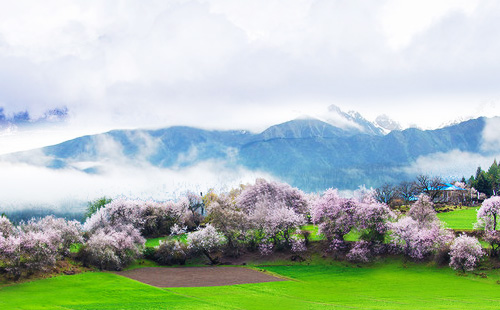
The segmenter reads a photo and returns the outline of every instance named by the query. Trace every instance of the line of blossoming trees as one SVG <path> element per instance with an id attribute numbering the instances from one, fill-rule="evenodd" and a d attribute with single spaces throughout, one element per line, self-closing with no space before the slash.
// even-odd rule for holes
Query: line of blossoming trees
<path id="1" fill-rule="evenodd" d="M 162 264 L 183 264 L 187 259 L 196 255 L 204 255 L 213 263 L 218 263 L 218 255 L 237 256 L 246 251 L 258 251 L 263 255 L 268 255 L 275 251 L 292 251 L 296 253 L 306 252 L 309 244 L 309 232 L 300 229 L 304 224 L 311 223 L 317 225 L 324 238 L 320 243 L 325 251 L 334 256 L 356 262 L 369 262 L 384 254 L 402 254 L 408 259 L 420 261 L 439 257 L 448 261 L 451 267 L 464 271 L 473 269 L 485 253 L 477 239 L 463 235 L 455 238 L 452 231 L 445 229 L 437 217 L 429 198 L 422 194 L 406 214 L 395 214 L 387 205 L 376 202 L 371 191 L 363 190 L 357 191 L 354 198 L 342 198 L 335 189 L 329 189 L 321 195 L 308 195 L 286 184 L 258 179 L 256 183 L 219 195 L 211 192 L 203 197 L 190 193 L 178 201 L 157 202 L 117 199 L 105 205 L 89 217 L 83 225 L 76 221 L 69 221 L 51 216 L 14 225 L 6 217 L 0 217 L 0 272 L 15 278 L 52 268 L 59 259 L 72 255 L 85 264 L 108 270 L 119 270 L 142 255 L 149 257 Z M 500 197 L 492 197 L 484 202 L 478 213 L 477 227 L 485 230 L 484 239 L 491 244 L 490 255 L 497 256 L 500 236 L 497 230 L 497 222 L 500 210 Z M 145 238 L 180 235 L 186 232 L 187 238 L 174 237 L 168 238 L 157 247 L 144 250 Z M 346 235 L 353 231 L 357 232 L 359 240 L 355 242 L 344 241 Z M 71 253 L 70 248 L 76 244 L 80 244 L 78 253 Z M 206 212 L 199 212 L 200 206 L 206 206 Z"/>

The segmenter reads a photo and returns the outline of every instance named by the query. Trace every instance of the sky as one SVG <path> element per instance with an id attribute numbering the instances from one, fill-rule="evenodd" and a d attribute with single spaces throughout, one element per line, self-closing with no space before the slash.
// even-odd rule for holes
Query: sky
<path id="1" fill-rule="evenodd" d="M 122 1 L 12 1 L 0 0 L 0 105 L 7 116 L 26 110 L 35 119 L 50 109 L 68 108 L 68 117 L 64 122 L 49 129 L 32 129 L 22 132 L 11 129 L 0 132 L 1 153 L 59 142 L 68 138 L 120 128 L 146 128 L 186 125 L 212 129 L 245 129 L 258 132 L 271 125 L 305 115 L 321 117 L 332 103 L 346 111 L 354 109 L 371 121 L 383 113 L 407 127 L 435 128 L 453 120 L 473 117 L 500 115 L 500 31 L 500 3 L 496 1 L 465 0 L 415 1 L 258 0 L 246 1 L 216 0 Z"/>
<path id="2" fill-rule="evenodd" d="M 412 1 L 390 0 L 369 1 L 347 0 L 255 0 L 249 1 L 215 0 L 176 0 L 126 1 L 95 0 L 79 1 L 57 0 L 34 1 L 24 0 L 11 1 L 0 0 L 0 154 L 41 147 L 84 135 L 126 128 L 154 128 L 182 125 L 211 129 L 242 129 L 259 132 L 272 125 L 306 115 L 323 119 L 329 118 L 329 106 L 334 105 L 345 111 L 357 111 L 371 121 L 384 114 L 400 123 L 403 127 L 436 128 L 453 121 L 482 116 L 500 116 L 500 2 L 484 0 L 428 0 Z M 151 193 L 177 192 L 188 187 L 201 191 L 217 183 L 222 187 L 252 180 L 257 176 L 273 177 L 259 171 L 227 170 L 219 163 L 202 163 L 185 171 L 128 166 L 111 165 L 104 176 L 87 175 L 68 170 L 52 170 L 37 166 L 0 162 L 3 179 L 0 195 L 11 202 L 34 204 L 66 201 L 77 196 L 80 201 L 87 201 L 103 194 L 147 197 Z M 443 160 L 450 154 L 433 154 L 417 161 L 409 170 L 440 167 L 443 174 L 453 171 L 473 171 L 478 164 L 487 165 L 492 159 L 455 151 L 456 160 L 443 167 Z M 497 121 L 484 134 L 489 146 L 500 144 Z M 15 119 L 27 123 L 31 126 L 11 126 Z M 206 182 L 201 185 L 192 181 L 202 179 Z"/>

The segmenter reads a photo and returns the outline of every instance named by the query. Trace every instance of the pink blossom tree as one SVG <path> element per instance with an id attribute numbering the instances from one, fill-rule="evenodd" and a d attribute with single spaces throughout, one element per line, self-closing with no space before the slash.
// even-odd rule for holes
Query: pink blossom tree
<path id="1" fill-rule="evenodd" d="M 311 208 L 311 215 L 313 223 L 319 226 L 319 233 L 323 234 L 329 243 L 335 243 L 335 248 L 344 243 L 344 236 L 349 233 L 354 226 L 354 216 L 356 205 L 355 200 L 339 197 L 337 189 L 328 189 L 320 198 L 315 201 Z"/>
<path id="2" fill-rule="evenodd" d="M 47 216 L 41 219 L 33 219 L 20 225 L 20 229 L 26 232 L 44 232 L 53 239 L 50 241 L 57 247 L 60 254 L 64 256 L 69 256 L 71 245 L 83 242 L 82 229 L 82 225 L 77 221 L 68 221 L 62 218 L 56 218 L 53 216 Z"/>
<path id="3" fill-rule="evenodd" d="M 236 204 L 235 200 L 230 195 L 222 194 L 210 201 L 207 207 L 207 220 L 220 232 L 226 237 L 228 251 L 233 255 L 237 256 L 240 250 L 247 244 L 249 237 L 249 231 L 253 224 L 250 222 L 249 215 L 241 210 Z"/>
<path id="4" fill-rule="evenodd" d="M 483 228 L 488 231 L 493 231 L 497 230 L 497 225 L 500 218 L 500 196 L 494 196 L 485 200 L 484 200 L 480 208 L 477 213 L 477 221 L 475 225 L 478 228 Z"/>
<path id="5" fill-rule="evenodd" d="M 354 228 L 361 233 L 361 239 L 370 242 L 374 242 L 383 243 L 386 232 L 389 230 L 390 221 L 396 216 L 394 214 L 386 204 L 376 202 L 375 200 L 365 200 L 357 203 L 353 213 L 353 220 Z"/>
<path id="6" fill-rule="evenodd" d="M 137 229 L 130 224 L 122 225 L 110 226 L 98 229 L 92 233 L 87 242 L 84 244 L 79 253 L 79 258 L 87 265 L 95 266 L 102 270 L 120 270 L 124 267 L 132 262 L 141 255 L 145 240 Z"/>
<path id="7" fill-rule="evenodd" d="M 429 257 L 440 249 L 448 244 L 453 240 L 453 236 L 451 232 L 443 228 L 439 222 L 434 222 L 425 226 L 409 216 L 404 216 L 396 222 L 391 224 L 391 241 L 397 248 L 401 249 L 404 255 L 415 260 L 423 260 Z"/>
<path id="8" fill-rule="evenodd" d="M 262 179 L 258 179 L 255 185 L 251 185 L 244 188 L 240 195 L 236 199 L 236 207 L 247 216 L 251 232 L 250 243 L 257 245 L 262 242 L 266 243 L 272 242 L 274 246 L 285 247 L 291 247 L 290 239 L 291 233 L 306 222 L 305 215 L 308 209 L 306 196 L 300 190 L 293 188 L 287 184 L 275 182 L 268 182 Z"/>
<path id="9" fill-rule="evenodd" d="M 485 234 L 483 239 L 490 244 L 491 248 L 490 253 L 491 256 L 497 256 L 500 245 L 500 233 L 497 229 L 497 225 L 499 220 L 500 214 L 500 196 L 494 196 L 484 200 L 480 208 L 477 212 L 477 221 L 473 227 L 482 229 L 481 228 L 485 230 Z"/>
<path id="10" fill-rule="evenodd" d="M 184 200 L 177 202 L 170 201 L 161 203 L 153 201 L 130 200 L 122 199 L 116 199 L 99 209 L 88 218 L 83 226 L 85 231 L 92 233 L 98 229 L 110 226 L 125 225 L 130 224 L 139 230 L 144 236 L 149 237 L 163 236 L 170 234 L 173 226 L 181 224 L 187 211 L 187 206 Z"/>
<path id="11" fill-rule="evenodd" d="M 478 263 L 480 259 L 484 254 L 480 243 L 476 238 L 467 236 L 463 234 L 456 238 L 451 245 L 450 250 L 450 265 L 453 269 L 457 270 L 461 270 L 462 272 L 474 270 Z"/>
<path id="12" fill-rule="evenodd" d="M 427 195 L 421 194 L 418 201 L 413 204 L 407 214 L 401 218 L 396 222 L 391 224 L 391 236 L 393 245 L 402 250 L 404 255 L 415 260 L 423 260 L 450 244 L 453 239 L 453 234 L 448 230 L 444 229 L 443 225 L 437 217 L 433 207 L 433 203 Z"/>
<path id="13" fill-rule="evenodd" d="M 6 238 L 0 235 L 0 268 L 3 268 L 9 275 L 15 279 L 19 279 L 23 274 L 30 275 L 38 271 L 44 271 L 54 266 L 58 255 L 58 245 L 52 241 L 56 240 L 54 234 L 57 233 L 53 230 L 47 230 L 43 232 L 24 231 L 20 230 L 15 234 L 10 235 Z"/>
<path id="14" fill-rule="evenodd" d="M 187 235 L 187 241 L 188 249 L 195 253 L 202 253 L 210 260 L 211 264 L 218 264 L 218 258 L 214 256 L 215 252 L 219 251 L 226 242 L 226 238 L 213 227 L 213 226 L 209 224 L 204 228 L 194 232 L 192 232 Z"/>
<path id="15" fill-rule="evenodd" d="M 273 182 L 269 182 L 263 179 L 257 179 L 255 184 L 246 187 L 237 198 L 237 204 L 244 212 L 248 212 L 254 209 L 255 205 L 259 202 L 264 201 L 270 205 L 276 204 L 283 205 L 299 214 L 305 214 L 307 211 L 307 199 L 304 193 L 297 188 L 293 188 L 289 185 L 285 183 Z"/>
<path id="16" fill-rule="evenodd" d="M 415 220 L 419 225 L 423 227 L 432 226 L 435 222 L 439 220 L 434 209 L 434 205 L 429 196 L 424 194 L 420 194 L 417 201 L 413 204 L 407 214 L 409 216 Z"/>

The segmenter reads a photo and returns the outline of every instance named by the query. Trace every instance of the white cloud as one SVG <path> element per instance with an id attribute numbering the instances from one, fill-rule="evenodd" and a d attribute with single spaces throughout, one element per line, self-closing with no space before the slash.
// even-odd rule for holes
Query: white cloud
<path id="1" fill-rule="evenodd" d="M 105 195 L 109 197 L 125 196 L 131 198 L 165 200 L 179 198 L 185 191 L 206 192 L 210 187 L 219 192 L 226 191 L 243 183 L 252 183 L 259 177 L 274 179 L 271 175 L 257 171 L 252 171 L 239 167 L 228 167 L 223 161 L 206 161 L 187 168 L 173 169 L 165 169 L 143 165 L 139 166 L 107 163 L 85 162 L 74 163 L 81 168 L 93 166 L 104 167 L 101 174 L 88 174 L 71 168 L 56 170 L 20 163 L 0 162 L 0 168 L 4 182 L 0 188 L 0 205 L 2 210 L 30 207 L 38 207 L 61 208 L 67 210 L 71 206 L 83 206 L 86 202 Z"/>
<path id="2" fill-rule="evenodd" d="M 406 125 L 414 122 L 425 129 L 459 117 L 499 112 L 490 107 L 486 112 L 481 106 L 485 99 L 499 96 L 498 81 L 500 41 L 494 29 L 498 28 L 498 4 L 493 1 L 421 1 L 415 4 L 397 1 L 335 1 L 325 0 L 257 1 L 199 0 L 142 2 L 138 1 L 88 1 L 84 3 L 61 1 L 20 1 L 1 4 L 0 19 L 0 102 L 8 114 L 26 109 L 35 115 L 55 106 L 68 106 L 71 116 L 70 127 L 99 129 L 171 126 L 179 124 L 211 128 L 235 128 L 258 130 L 301 114 L 311 114 L 334 103 L 345 110 L 357 110 L 371 120 L 383 113 Z"/>
<path id="3" fill-rule="evenodd" d="M 498 152 L 500 149 L 500 118 L 498 117 L 496 118 L 486 119 L 485 126 L 482 133 L 481 149 L 486 152 Z"/>

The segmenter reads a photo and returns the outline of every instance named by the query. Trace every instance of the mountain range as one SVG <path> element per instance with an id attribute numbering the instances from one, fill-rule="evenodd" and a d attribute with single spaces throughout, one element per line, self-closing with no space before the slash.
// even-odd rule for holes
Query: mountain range
<path id="1" fill-rule="evenodd" d="M 343 189 L 354 189 L 363 184 L 369 187 L 376 187 L 386 183 L 394 183 L 413 178 L 416 172 L 406 169 L 418 163 L 419 158 L 435 154 L 444 154 L 455 151 L 491 156 L 496 150 L 485 151 L 482 145 L 484 128 L 489 118 L 476 118 L 436 130 L 422 130 L 414 128 L 399 130 L 398 124 L 386 117 L 380 118 L 377 124 L 369 122 L 356 112 L 345 113 L 333 105 L 330 109 L 334 117 L 322 120 L 305 117 L 272 126 L 260 133 L 253 133 L 242 130 L 217 131 L 181 126 L 158 129 L 115 130 L 101 134 L 82 137 L 40 149 L 4 155 L 3 160 L 23 162 L 55 169 L 74 169 L 90 174 L 105 173 L 106 163 L 117 163 L 121 165 L 150 165 L 163 168 L 180 169 L 208 161 L 217 161 L 230 168 L 243 167 L 253 171 L 263 171 L 306 191 L 317 191 L 332 187 Z"/>

